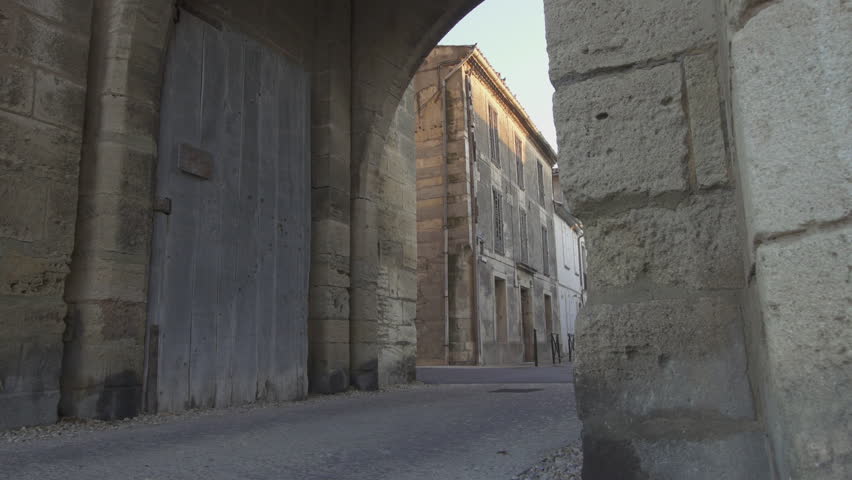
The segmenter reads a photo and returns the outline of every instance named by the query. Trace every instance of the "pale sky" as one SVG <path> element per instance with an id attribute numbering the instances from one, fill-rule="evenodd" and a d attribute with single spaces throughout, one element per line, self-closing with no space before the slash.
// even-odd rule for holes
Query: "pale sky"
<path id="1" fill-rule="evenodd" d="M 461 45 L 476 44 L 489 60 L 492 66 L 506 78 L 506 82 L 544 136 L 556 151 L 556 136 L 552 110 L 553 89 L 548 76 L 549 61 L 546 50 L 543 4 L 542 0 L 486 0 L 470 13 L 441 40 L 440 44 L 451 45 Z"/>

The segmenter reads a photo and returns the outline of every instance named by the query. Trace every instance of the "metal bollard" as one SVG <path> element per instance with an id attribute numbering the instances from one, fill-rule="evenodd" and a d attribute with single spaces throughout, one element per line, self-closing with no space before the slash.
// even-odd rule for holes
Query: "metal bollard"
<path id="1" fill-rule="evenodd" d="M 534 366 L 539 367 L 538 353 L 537 334 L 537 330 L 533 328 L 533 342 L 534 362 Z"/>

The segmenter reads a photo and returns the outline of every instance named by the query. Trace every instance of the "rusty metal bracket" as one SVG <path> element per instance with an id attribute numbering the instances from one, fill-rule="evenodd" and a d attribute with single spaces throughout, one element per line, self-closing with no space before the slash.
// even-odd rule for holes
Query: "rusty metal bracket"
<path id="1" fill-rule="evenodd" d="M 156 197 L 154 204 L 154 211 L 168 215 L 171 213 L 171 199 L 167 197 Z"/>
<path id="2" fill-rule="evenodd" d="M 212 176 L 213 170 L 213 155 L 209 152 L 197 148 L 183 142 L 179 147 L 178 167 L 181 171 L 200 178 L 208 179 Z"/>

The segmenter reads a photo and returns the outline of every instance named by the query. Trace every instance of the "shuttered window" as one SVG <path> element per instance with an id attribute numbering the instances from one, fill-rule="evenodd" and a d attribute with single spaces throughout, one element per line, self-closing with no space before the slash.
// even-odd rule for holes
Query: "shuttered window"
<path id="1" fill-rule="evenodd" d="M 515 141 L 515 154 L 517 170 L 517 183 L 520 189 L 523 190 L 525 189 L 524 181 L 523 162 L 523 144 L 520 138 L 516 136 Z"/>
<path id="2" fill-rule="evenodd" d="M 543 169 L 542 165 L 539 161 L 537 164 L 537 169 L 538 181 L 540 201 L 542 205 L 544 205 L 545 199 L 545 194 L 543 176 Z"/>
<path id="3" fill-rule="evenodd" d="M 488 106 L 488 119 L 489 139 L 491 159 L 494 164 L 499 167 L 501 166 L 500 159 L 499 142 L 500 144 L 499 136 L 498 111 L 492 106 Z"/>
<path id="4" fill-rule="evenodd" d="M 546 227 L 542 227 L 542 251 L 543 265 L 542 270 L 544 275 L 549 275 L 549 266 L 548 243 L 548 231 Z"/>
<path id="5" fill-rule="evenodd" d="M 522 209 L 519 210 L 520 248 L 520 260 L 524 263 L 528 263 L 528 238 L 527 215 L 526 211 Z"/>
<path id="6" fill-rule="evenodd" d="M 494 243 L 494 249 L 496 253 L 504 254 L 503 224 L 502 203 L 502 194 L 495 189 L 494 188 L 493 193 Z"/>

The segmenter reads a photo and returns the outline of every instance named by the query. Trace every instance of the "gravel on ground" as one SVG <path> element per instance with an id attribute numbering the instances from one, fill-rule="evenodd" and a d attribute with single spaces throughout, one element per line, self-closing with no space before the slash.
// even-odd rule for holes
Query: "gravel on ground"
<path id="1" fill-rule="evenodd" d="M 9 430 L 0 430 L 0 443 L 19 443 L 52 438 L 70 438 L 94 432 L 128 429 L 146 425 L 161 425 L 187 421 L 203 417 L 216 417 L 236 415 L 263 408 L 284 408 L 293 407 L 307 403 L 318 404 L 343 397 L 356 397 L 373 396 L 388 392 L 434 388 L 419 381 L 407 384 L 398 384 L 374 391 L 362 391 L 353 388 L 335 395 L 310 394 L 305 400 L 272 402 L 261 401 L 236 407 L 192 409 L 176 413 L 143 414 L 133 417 L 114 420 L 102 420 L 70 417 L 62 418 L 55 424 L 37 426 L 21 427 Z"/>
<path id="2" fill-rule="evenodd" d="M 534 465 L 520 474 L 513 477 L 512 480 L 580 480 L 582 467 L 583 457 L 582 450 L 580 442 L 573 442 L 572 444 L 557 450 L 550 454 Z"/>

